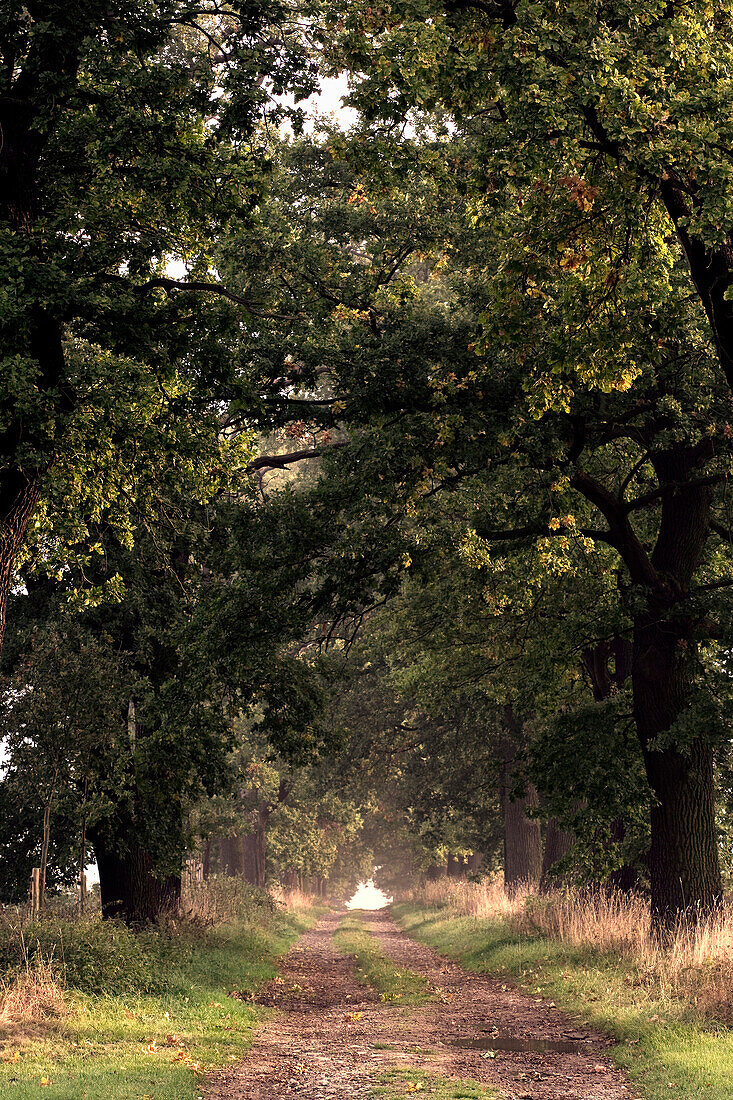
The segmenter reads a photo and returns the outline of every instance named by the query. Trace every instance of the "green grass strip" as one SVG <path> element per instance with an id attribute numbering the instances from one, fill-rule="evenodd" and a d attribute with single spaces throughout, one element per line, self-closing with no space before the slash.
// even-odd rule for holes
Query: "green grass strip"
<path id="1" fill-rule="evenodd" d="M 508 975 L 529 993 L 551 1000 L 619 1041 L 609 1052 L 646 1100 L 659 1100 L 663 1097 L 689 1100 L 730 1100 L 733 1095 L 733 1033 L 722 1026 L 702 1021 L 693 1006 L 671 997 L 644 977 L 631 959 L 606 956 L 590 948 L 577 947 L 538 936 L 521 936 L 503 921 L 454 916 L 447 910 L 424 909 L 404 903 L 393 907 L 397 921 L 410 936 L 457 960 L 469 970 Z"/>
<path id="2" fill-rule="evenodd" d="M 55 1021 L 4 1031 L 1 1045 L 0 1100 L 111 1100 L 192 1100 L 201 1095 L 200 1072 L 241 1059 L 248 1047 L 261 1010 L 229 995 L 234 991 L 249 995 L 275 974 L 275 959 L 290 948 L 302 931 L 314 923 L 319 913 L 314 911 L 278 914 L 264 928 L 226 926 L 204 933 L 191 951 L 175 953 L 165 978 L 165 994 L 85 994 L 71 990 L 66 995 L 68 1014 Z"/>
<path id="3" fill-rule="evenodd" d="M 472 1081 L 458 1081 L 412 1069 L 398 1069 L 387 1071 L 379 1076 L 380 1085 L 372 1091 L 371 1096 L 374 1100 L 416 1100 L 418 1096 L 429 1096 L 436 1100 L 498 1100 L 499 1094 L 493 1090 Z"/>
<path id="4" fill-rule="evenodd" d="M 410 970 L 396 966 L 381 950 L 378 943 L 358 917 L 350 915 L 341 922 L 334 935 L 334 943 L 340 952 L 354 956 L 356 963 L 356 975 L 359 982 L 372 987 L 378 991 L 382 1001 L 410 1005 L 423 1004 L 437 999 L 437 995 L 424 977 Z"/>

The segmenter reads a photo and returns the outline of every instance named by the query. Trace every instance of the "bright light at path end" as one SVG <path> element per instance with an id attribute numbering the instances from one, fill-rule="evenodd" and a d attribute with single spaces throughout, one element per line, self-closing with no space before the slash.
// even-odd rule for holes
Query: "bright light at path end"
<path id="1" fill-rule="evenodd" d="M 371 879 L 367 882 L 363 882 L 358 885 L 356 892 L 347 905 L 347 909 L 377 910 L 385 907 L 391 903 L 393 898 L 388 896 L 380 889 L 375 886 Z"/>

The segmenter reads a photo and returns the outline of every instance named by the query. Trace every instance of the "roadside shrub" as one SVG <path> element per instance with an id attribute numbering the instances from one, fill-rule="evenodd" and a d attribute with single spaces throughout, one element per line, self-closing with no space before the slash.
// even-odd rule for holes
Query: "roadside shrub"
<path id="1" fill-rule="evenodd" d="M 29 923 L 5 920 L 0 921 L 0 971 L 5 981 L 11 981 L 40 966 L 46 966 L 60 985 L 89 992 L 116 994 L 133 990 L 145 993 L 161 991 L 168 987 L 168 979 L 163 975 L 162 961 L 175 953 L 174 941 L 162 929 L 134 932 L 120 923 L 92 918 L 73 921 L 49 917 Z"/>

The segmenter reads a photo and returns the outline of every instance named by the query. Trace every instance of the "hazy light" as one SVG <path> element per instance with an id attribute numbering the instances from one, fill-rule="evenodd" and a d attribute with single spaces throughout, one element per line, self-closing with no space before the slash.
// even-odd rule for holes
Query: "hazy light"
<path id="1" fill-rule="evenodd" d="M 347 909 L 377 910 L 385 907 L 391 903 L 393 898 L 388 896 L 380 889 L 374 886 L 373 879 L 367 882 L 363 882 L 358 885 L 356 892 L 349 902 L 347 902 Z"/>

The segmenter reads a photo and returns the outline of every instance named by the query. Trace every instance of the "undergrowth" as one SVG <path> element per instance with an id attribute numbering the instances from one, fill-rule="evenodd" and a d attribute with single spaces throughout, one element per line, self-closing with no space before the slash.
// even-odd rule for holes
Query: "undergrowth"
<path id="1" fill-rule="evenodd" d="M 77 1096 L 86 1100 L 142 1100 L 191 1100 L 199 1094 L 199 1077 L 206 1070 L 243 1057 L 260 1011 L 251 1003 L 257 988 L 275 974 L 274 962 L 317 917 L 317 909 L 304 904 L 288 910 L 260 897 L 251 899 L 247 911 L 239 910 L 232 921 L 216 925 L 182 921 L 135 933 L 121 925 L 92 919 L 79 922 L 46 919 L 22 927 L 9 921 L 0 922 L 0 960 L 6 983 L 0 994 L 0 1100 L 36 1098 L 40 1087 L 48 1100 L 67 1100 Z"/>

